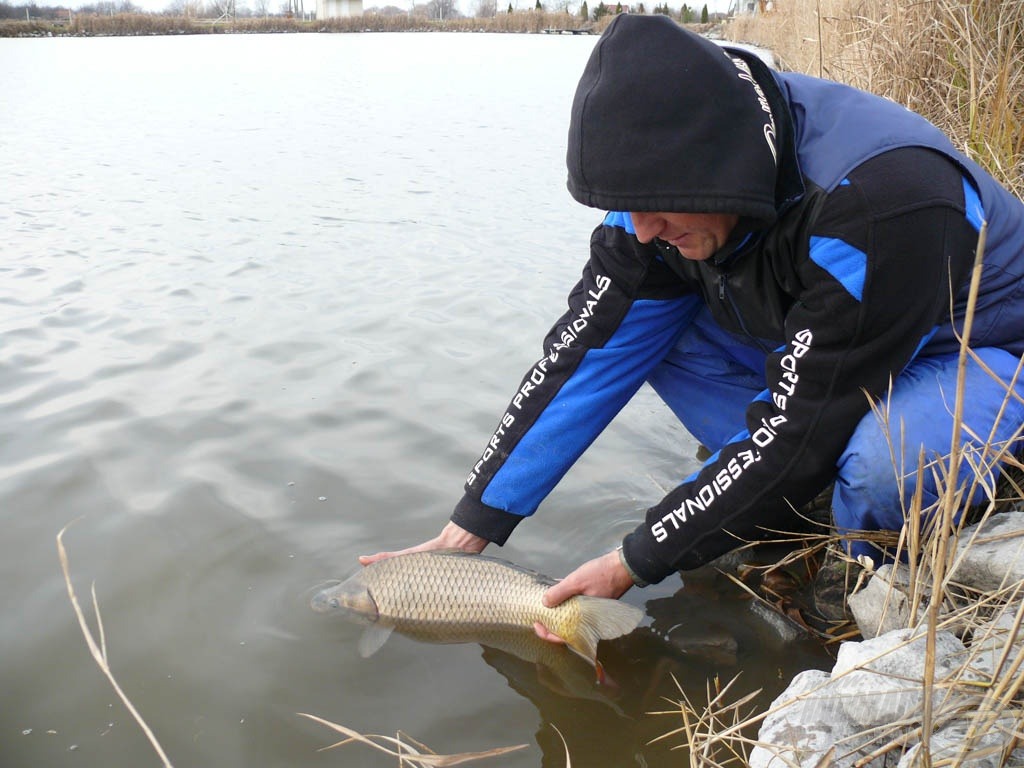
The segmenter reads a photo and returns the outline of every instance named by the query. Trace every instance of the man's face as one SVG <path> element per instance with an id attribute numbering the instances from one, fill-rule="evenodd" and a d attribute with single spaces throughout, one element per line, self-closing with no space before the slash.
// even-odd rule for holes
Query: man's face
<path id="1" fill-rule="evenodd" d="M 708 259 L 724 245 L 738 221 L 738 216 L 734 214 L 689 213 L 667 212 L 630 213 L 637 238 L 645 244 L 657 237 L 675 247 L 684 258 L 696 261 L 702 261 Z"/>

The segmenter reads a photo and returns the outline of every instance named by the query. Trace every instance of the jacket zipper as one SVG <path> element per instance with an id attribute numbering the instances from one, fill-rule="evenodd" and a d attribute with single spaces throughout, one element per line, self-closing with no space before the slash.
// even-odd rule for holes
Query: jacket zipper
<path id="1" fill-rule="evenodd" d="M 737 322 L 744 335 L 754 343 L 759 350 L 768 353 L 772 351 L 769 347 L 764 344 L 762 340 L 752 335 L 747 328 L 742 315 L 727 293 L 728 269 L 720 267 L 718 278 L 718 299 L 725 304 Z"/>

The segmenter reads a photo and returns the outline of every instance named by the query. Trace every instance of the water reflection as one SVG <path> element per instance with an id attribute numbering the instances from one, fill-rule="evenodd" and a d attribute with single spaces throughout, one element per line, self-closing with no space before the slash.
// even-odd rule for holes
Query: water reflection
<path id="1" fill-rule="evenodd" d="M 563 767 L 562 730 L 576 766 L 677 766 L 682 756 L 649 741 L 678 722 L 647 715 L 678 695 L 675 679 L 700 700 L 708 677 L 740 675 L 744 687 L 781 690 L 789 674 L 818 661 L 820 648 L 780 646 L 727 584 L 672 580 L 626 597 L 648 611 L 645 627 L 599 650 L 617 690 L 594 688 L 591 669 L 569 653 L 549 664 L 492 643 L 443 647 L 396 639 L 369 660 L 358 657 L 355 631 L 316 621 L 304 590 L 355 565 L 357 554 L 426 540 L 446 518 L 472 463 L 584 264 L 589 235 L 601 216 L 574 203 L 565 190 L 564 141 L 573 90 L 595 39 L 538 35 L 209 35 L 209 36 L 4 41 L 0 51 L 6 77 L 0 138 L 0 220 L 5 232 L 0 288 L 0 659 L 0 766 L 152 765 L 153 756 L 82 646 L 57 563 L 53 537 L 70 520 L 85 515 L 66 538 L 80 595 L 96 580 L 114 671 L 178 765 L 254 768 L 276 765 L 378 765 L 372 758 L 316 752 L 324 735 L 294 714 L 304 710 L 370 732 L 407 731 L 442 752 L 461 752 L 523 742 L 535 731 L 536 746 L 502 759 L 503 768 Z M 558 576 L 616 544 L 660 490 L 693 472 L 693 444 L 648 392 L 641 392 L 508 546 L 507 558 Z"/>
<path id="2" fill-rule="evenodd" d="M 538 716 L 534 737 L 545 766 L 564 768 L 566 747 L 574 765 L 643 766 L 670 766 L 686 759 L 681 737 L 659 738 L 682 725 L 677 703 L 685 697 L 700 709 L 710 695 L 739 676 L 730 702 L 761 688 L 756 705 L 765 707 L 785 686 L 793 673 L 817 663 L 827 669 L 833 661 L 820 642 L 808 636 L 794 640 L 752 608 L 751 597 L 714 566 L 688 573 L 675 593 L 647 601 L 645 625 L 623 637 L 600 643 L 598 656 L 607 677 L 599 683 L 594 666 L 564 646 L 544 642 L 527 628 L 454 628 L 441 634 L 434 629 L 402 628 L 394 632 L 419 643 L 434 645 L 477 644 L 481 659 L 519 696 L 528 701 Z"/>

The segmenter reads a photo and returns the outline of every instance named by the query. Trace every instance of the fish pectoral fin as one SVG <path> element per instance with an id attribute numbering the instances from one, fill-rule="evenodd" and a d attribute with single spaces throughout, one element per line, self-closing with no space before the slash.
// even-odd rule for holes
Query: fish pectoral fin
<path id="1" fill-rule="evenodd" d="M 374 624 L 366 629 L 360 638 L 358 645 L 360 655 L 364 658 L 370 657 L 378 651 L 384 644 L 393 631 L 393 627 Z"/>

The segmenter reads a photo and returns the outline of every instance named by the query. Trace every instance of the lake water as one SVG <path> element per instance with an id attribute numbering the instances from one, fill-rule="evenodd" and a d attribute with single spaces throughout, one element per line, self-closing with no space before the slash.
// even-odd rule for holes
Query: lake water
<path id="1" fill-rule="evenodd" d="M 785 644 L 752 612 L 738 589 L 709 573 L 630 592 L 625 599 L 647 611 L 641 629 L 601 649 L 615 688 L 596 688 L 572 656 L 550 663 L 478 645 L 430 645 L 396 636 L 368 660 L 356 652 L 360 627 L 312 613 L 307 602 L 313 587 L 355 571 L 357 555 L 425 540 L 444 524 L 466 476 L 584 264 L 589 233 L 601 215 L 574 203 L 564 188 L 565 135 L 572 92 L 596 38 L 516 35 L 370 34 L 0 40 L 0 556 L 0 766 L 158 765 L 157 757 L 90 657 L 69 603 L 54 539 L 63 526 L 75 588 L 86 606 L 94 582 L 113 674 L 178 766 L 378 766 L 398 762 L 358 744 L 318 753 L 335 735 L 295 713 L 308 712 L 366 733 L 409 733 L 441 753 L 526 744 L 528 748 L 484 765 L 563 766 L 563 733 L 575 766 L 679 766 L 678 738 L 647 744 L 681 719 L 647 714 L 680 697 L 676 682 L 699 702 L 709 679 L 742 673 L 737 692 L 763 688 L 766 702 L 801 668 L 831 665 L 814 643 Z M 663 491 L 696 468 L 695 443 L 645 389 L 499 554 L 557 577 L 613 546 Z"/>

